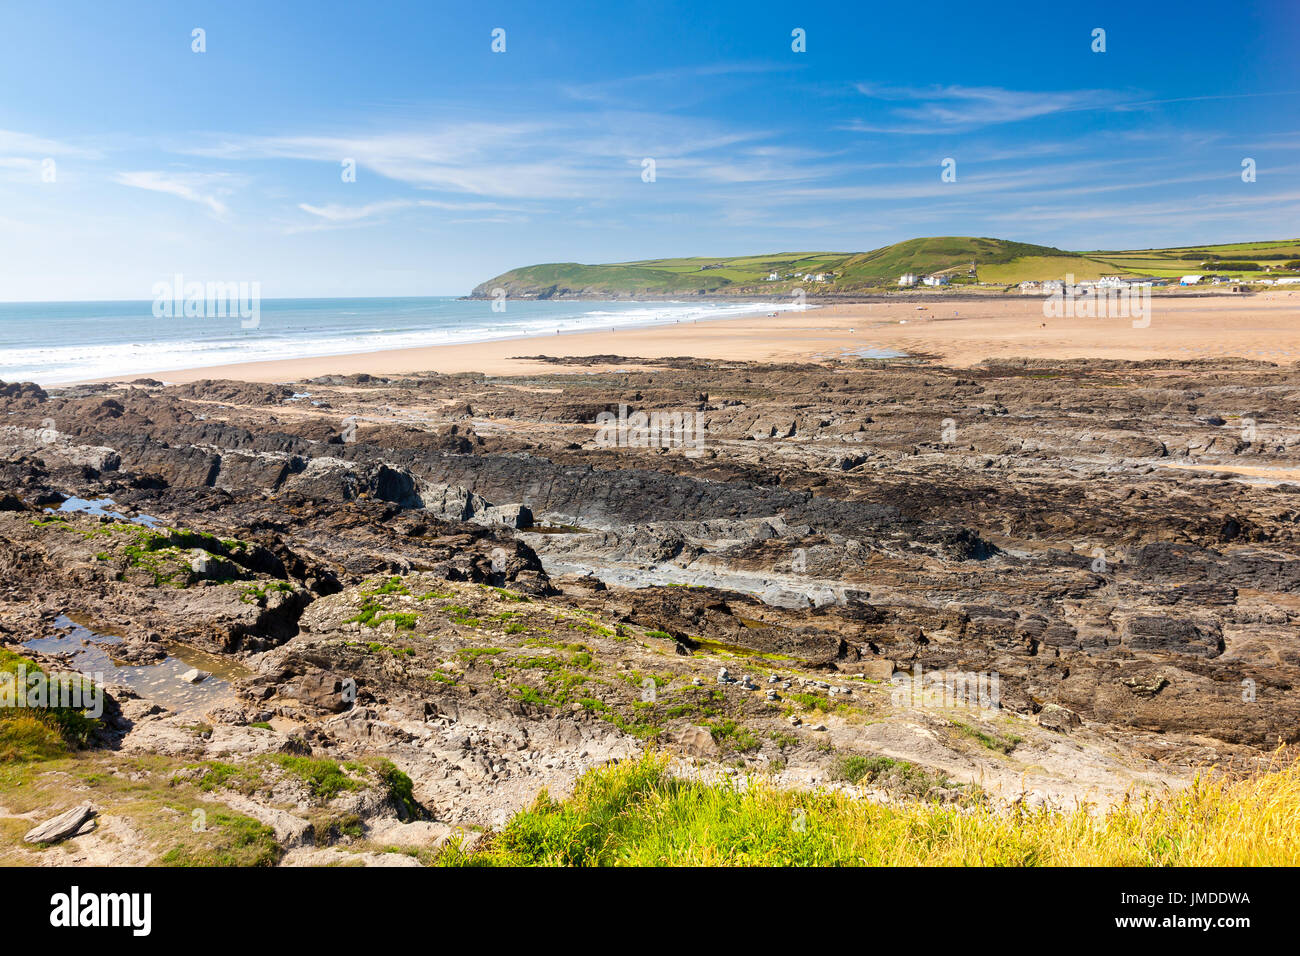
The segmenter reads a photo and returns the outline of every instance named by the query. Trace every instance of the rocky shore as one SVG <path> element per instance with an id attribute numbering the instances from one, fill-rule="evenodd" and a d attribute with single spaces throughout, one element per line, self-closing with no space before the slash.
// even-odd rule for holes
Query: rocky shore
<path id="1" fill-rule="evenodd" d="M 45 668 L 101 674 L 110 699 L 91 746 L 52 764 L 13 761 L 0 776 L 0 858 L 7 862 L 175 862 L 232 853 L 236 862 L 414 864 L 431 861 L 449 841 L 478 842 L 544 790 L 560 796 L 584 770 L 655 747 L 671 753 L 681 774 L 766 777 L 784 787 L 838 787 L 878 802 L 919 799 L 1066 806 L 1182 787 L 1200 769 L 1249 770 L 1298 737 L 1300 660 L 1300 396 L 1295 367 L 1261 362 L 1013 362 L 954 370 L 913 361 L 772 365 L 596 356 L 566 364 L 652 366 L 653 370 L 490 378 L 481 375 L 329 376 L 288 386 L 219 381 L 76 386 L 0 385 L 0 648 Z M 597 422 L 622 410 L 699 422 L 691 442 L 660 435 L 603 440 Z M 52 849 L 20 838 L 47 819 L 89 802 L 98 822 Z M 883 757 L 892 772 L 845 775 L 846 760 Z"/>

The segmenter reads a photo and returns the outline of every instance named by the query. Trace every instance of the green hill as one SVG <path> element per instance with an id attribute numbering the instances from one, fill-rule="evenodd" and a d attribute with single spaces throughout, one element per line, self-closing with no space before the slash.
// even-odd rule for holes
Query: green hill
<path id="1" fill-rule="evenodd" d="M 1264 267 L 1300 257 L 1300 240 L 1126 251 L 1083 253 L 1001 239 L 966 237 L 931 237 L 907 240 L 865 253 L 795 252 L 743 257 L 658 259 L 600 265 L 549 263 L 514 269 L 481 283 L 472 292 L 473 298 L 491 297 L 498 288 L 511 298 L 593 297 L 602 298 L 706 295 L 785 295 L 800 287 L 810 295 L 849 295 L 897 289 L 899 276 L 945 274 L 955 286 L 1005 287 L 1025 280 L 1063 278 L 1068 272 L 1080 280 L 1110 274 L 1172 277 L 1191 271 L 1220 272 L 1246 278 L 1264 274 Z M 1214 268 L 1216 259 L 1230 266 L 1257 265 L 1259 270 Z"/>

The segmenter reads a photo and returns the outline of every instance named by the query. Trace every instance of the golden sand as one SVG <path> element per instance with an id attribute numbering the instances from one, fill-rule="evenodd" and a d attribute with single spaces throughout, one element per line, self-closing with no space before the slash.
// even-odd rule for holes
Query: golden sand
<path id="1" fill-rule="evenodd" d="M 1135 329 L 1130 318 L 1044 318 L 1043 298 L 1032 295 L 960 302 L 937 295 L 923 298 L 903 297 L 883 303 L 838 305 L 804 311 L 626 329 L 482 342 L 150 372 L 150 376 L 175 383 L 214 377 L 266 382 L 298 381 L 326 374 L 478 371 L 493 375 L 528 374 L 558 371 L 557 365 L 517 358 L 532 355 L 563 356 L 613 355 L 655 358 L 690 356 L 699 358 L 783 362 L 853 357 L 871 350 L 897 350 L 959 368 L 1004 358 L 1213 359 L 1236 357 L 1286 363 L 1300 360 L 1300 292 L 1274 291 L 1251 296 L 1154 296 L 1149 326 Z M 609 369 L 625 365 L 583 366 Z"/>

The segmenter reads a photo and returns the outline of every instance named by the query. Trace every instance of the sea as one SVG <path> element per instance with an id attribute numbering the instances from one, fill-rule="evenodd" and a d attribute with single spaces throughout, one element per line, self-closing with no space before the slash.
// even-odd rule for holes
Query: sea
<path id="1" fill-rule="evenodd" d="M 31 381 L 41 385 L 243 362 L 364 352 L 686 322 L 790 309 L 789 302 L 592 301 L 507 301 L 503 311 L 493 311 L 493 301 L 447 297 L 405 298 L 262 299 L 255 324 L 235 313 L 216 317 L 158 316 L 155 301 L 0 303 L 0 382 Z M 542 346 L 521 345 L 521 355 L 544 350 Z"/>

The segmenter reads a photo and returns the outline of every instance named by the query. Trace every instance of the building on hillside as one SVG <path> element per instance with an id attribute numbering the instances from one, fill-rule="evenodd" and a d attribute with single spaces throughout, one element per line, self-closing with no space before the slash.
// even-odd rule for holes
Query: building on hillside
<path id="1" fill-rule="evenodd" d="M 941 275 L 937 274 L 925 276 L 922 280 L 923 285 L 934 287 L 948 285 L 951 279 L 946 275 Z"/>
<path id="2" fill-rule="evenodd" d="M 1064 280 L 1046 280 L 1041 283 L 1041 291 L 1049 295 L 1064 292 L 1065 285 Z"/>
<path id="3" fill-rule="evenodd" d="M 1285 285 L 1300 284 L 1300 277 L 1284 277 L 1282 278 L 1278 278 L 1275 282 L 1276 285 Z"/>
<path id="4" fill-rule="evenodd" d="M 779 281 L 780 277 L 778 272 L 775 269 L 768 274 L 766 281 Z"/>
<path id="5" fill-rule="evenodd" d="M 1203 280 L 1203 275 L 1185 275 L 1180 278 L 1179 285 L 1182 286 L 1189 286 L 1198 284 Z"/>
<path id="6" fill-rule="evenodd" d="M 918 280 L 918 275 L 911 273 L 907 273 L 898 278 L 898 286 L 903 287 L 911 287 L 916 285 Z"/>
<path id="7" fill-rule="evenodd" d="M 1042 282 L 1035 280 L 1026 280 L 1020 282 L 1018 286 L 1020 294 L 1036 294 L 1042 291 Z"/>

